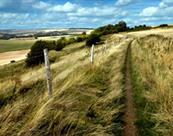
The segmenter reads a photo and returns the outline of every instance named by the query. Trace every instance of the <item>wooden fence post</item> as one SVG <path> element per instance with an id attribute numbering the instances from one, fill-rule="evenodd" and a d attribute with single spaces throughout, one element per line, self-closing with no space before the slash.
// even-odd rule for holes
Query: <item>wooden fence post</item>
<path id="1" fill-rule="evenodd" d="M 94 63 L 94 43 L 91 48 L 90 55 L 91 55 L 90 58 L 91 63 Z"/>
<path id="2" fill-rule="evenodd" d="M 50 98 L 52 95 L 52 80 L 51 73 L 50 64 L 48 56 L 48 50 L 46 49 L 44 49 L 44 54 L 45 66 L 46 72 L 47 82 L 48 94 Z"/>

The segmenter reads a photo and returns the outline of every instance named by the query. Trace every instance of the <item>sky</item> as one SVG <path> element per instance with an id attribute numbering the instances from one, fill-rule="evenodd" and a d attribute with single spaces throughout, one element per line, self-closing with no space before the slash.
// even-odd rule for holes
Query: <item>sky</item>
<path id="1" fill-rule="evenodd" d="M 133 26 L 143 24 L 149 25 L 153 26 L 165 23 L 169 24 L 173 24 L 173 0 L 0 0 L 0 29 L 25 29 L 48 28 L 94 28 L 108 24 L 114 24 L 122 20 L 126 21 L 129 26 Z"/>

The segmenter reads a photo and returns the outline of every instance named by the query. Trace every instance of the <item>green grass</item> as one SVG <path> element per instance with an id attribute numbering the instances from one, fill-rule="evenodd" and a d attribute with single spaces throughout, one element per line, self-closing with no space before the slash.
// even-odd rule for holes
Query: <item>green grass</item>
<path id="1" fill-rule="evenodd" d="M 12 51 L 16 51 L 21 50 L 30 49 L 30 47 L 34 44 L 35 40 L 0 40 L 0 53 L 5 52 Z"/>
<path id="2" fill-rule="evenodd" d="M 133 87 L 135 102 L 135 104 L 137 108 L 137 115 L 138 121 L 137 119 L 136 125 L 138 126 L 139 130 L 139 132 L 140 136 L 156 136 L 156 134 L 152 128 L 154 128 L 155 124 L 155 122 L 151 117 L 150 111 L 151 112 L 153 112 L 154 108 L 150 106 L 146 105 L 147 101 L 144 97 L 144 93 L 145 87 L 144 89 L 145 85 L 142 82 L 142 78 L 139 73 L 137 66 L 136 67 L 133 63 L 132 67 L 133 65 L 132 75 Z"/>

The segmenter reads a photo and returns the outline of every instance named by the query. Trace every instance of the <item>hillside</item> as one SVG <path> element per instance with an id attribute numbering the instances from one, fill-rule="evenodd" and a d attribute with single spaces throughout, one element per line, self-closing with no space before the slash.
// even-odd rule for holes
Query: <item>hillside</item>
<path id="1" fill-rule="evenodd" d="M 121 71 L 124 62 L 121 60 L 125 58 L 126 44 L 127 40 L 120 44 L 112 45 L 105 54 L 102 54 L 102 46 L 96 48 L 95 64 L 91 65 L 89 59 L 87 49 L 84 48 L 74 49 L 70 46 L 63 51 L 60 55 L 59 61 L 51 65 L 53 76 L 53 98 L 48 99 L 45 79 L 44 68 L 43 66 L 39 66 L 33 69 L 29 69 L 23 68 L 23 63 L 16 64 L 12 64 L 5 68 L 1 69 L 1 91 L 0 98 L 1 96 L 0 125 L 0 135 L 73 135 L 85 134 L 89 135 L 100 134 L 104 135 L 114 133 L 114 130 L 120 132 L 122 123 L 118 121 L 122 108 L 122 104 L 120 100 L 122 96 L 122 75 Z M 13 80 L 8 72 L 10 70 L 14 70 L 13 74 L 14 80 Z M 84 43 L 80 43 L 82 47 Z"/>
<path id="2" fill-rule="evenodd" d="M 173 29 L 162 29 L 162 31 L 158 30 L 150 30 L 144 31 L 114 34 L 103 36 L 107 43 L 106 47 L 104 43 L 95 47 L 95 56 L 93 65 L 90 61 L 90 49 L 85 47 L 85 42 L 71 44 L 65 47 L 62 51 L 58 52 L 58 58 L 55 62 L 51 64 L 51 69 L 53 80 L 53 94 L 51 98 L 48 97 L 47 87 L 45 73 L 45 69 L 43 64 L 32 68 L 26 68 L 23 61 L 18 62 L 0 67 L 0 136 L 31 136 L 29 135 L 38 136 L 110 136 L 114 135 L 119 136 L 132 136 L 136 135 L 143 136 L 171 136 L 173 133 L 172 121 L 173 123 L 172 106 L 173 95 L 172 88 L 172 78 L 173 74 L 172 70 L 173 50 L 173 40 L 171 36 Z M 104 47 L 108 49 L 103 51 Z"/>

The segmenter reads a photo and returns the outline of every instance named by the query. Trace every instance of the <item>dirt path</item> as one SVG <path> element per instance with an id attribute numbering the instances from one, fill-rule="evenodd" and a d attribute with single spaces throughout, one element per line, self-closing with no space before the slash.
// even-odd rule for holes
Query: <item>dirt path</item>
<path id="1" fill-rule="evenodd" d="M 131 59 L 131 43 L 130 43 L 126 54 L 125 69 L 125 77 L 126 75 L 125 79 L 126 99 L 126 104 L 125 102 L 126 108 L 124 118 L 125 123 L 124 130 L 124 134 L 122 135 L 127 136 L 135 136 L 139 135 L 137 133 L 137 128 L 134 123 L 135 123 L 136 118 L 135 113 L 135 108 L 134 106 L 132 85 L 131 78 L 131 65 L 130 61 Z"/>

